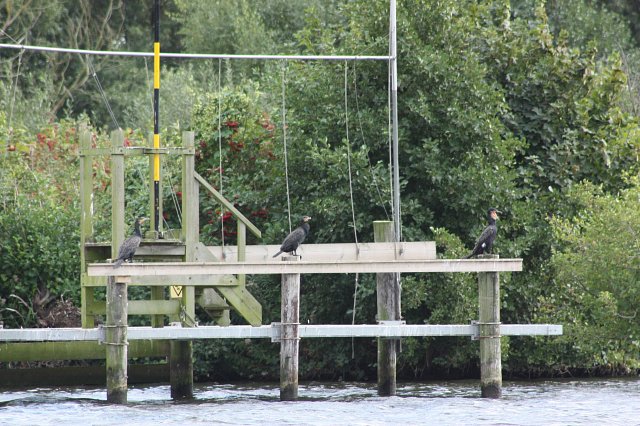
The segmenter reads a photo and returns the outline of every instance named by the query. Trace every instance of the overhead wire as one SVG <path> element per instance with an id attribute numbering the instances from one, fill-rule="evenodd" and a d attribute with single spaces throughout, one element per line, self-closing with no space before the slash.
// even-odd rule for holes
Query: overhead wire
<path id="1" fill-rule="evenodd" d="M 218 138 L 219 160 L 219 191 L 222 196 L 223 192 L 223 176 L 222 159 L 223 155 L 222 146 L 222 88 L 221 83 L 222 63 L 222 59 L 218 59 L 218 108 Z M 223 257 L 224 255 L 225 238 L 224 231 L 224 208 L 222 205 L 220 208 L 221 236 L 221 242 Z"/>
<path id="2" fill-rule="evenodd" d="M 354 233 L 354 237 L 356 248 L 356 256 L 359 256 L 359 246 L 357 234 L 357 230 L 353 192 L 352 172 L 351 163 L 351 152 L 349 132 L 348 96 L 348 62 L 345 60 L 344 67 L 344 89 L 345 139 L 347 150 L 347 157 L 348 171 L 349 187 L 351 207 L 352 217 L 352 222 Z M 352 315 L 352 325 L 355 325 L 355 320 L 357 304 L 357 296 L 359 284 L 359 273 L 355 273 L 354 291 Z M 354 339 L 352 336 L 352 358 L 355 358 Z"/>
<path id="3" fill-rule="evenodd" d="M 288 221 L 289 225 L 289 234 L 292 230 L 291 212 L 290 191 L 289 185 L 288 166 L 287 143 L 286 109 L 286 71 L 285 62 L 283 62 L 282 69 L 282 118 L 283 140 L 283 154 L 284 158 L 286 190 L 287 200 Z"/>
<path id="4" fill-rule="evenodd" d="M 356 107 L 356 114 L 358 121 L 358 127 L 363 144 L 367 145 L 362 123 L 362 119 L 360 110 L 359 105 L 359 98 L 357 80 L 357 74 L 356 70 L 357 62 L 354 62 L 353 67 L 353 76 L 354 96 Z M 370 157 L 367 154 L 367 158 L 370 172 L 371 172 L 372 180 L 378 196 L 381 207 L 382 207 L 386 217 L 389 221 L 389 215 L 386 208 L 386 204 L 383 200 L 382 194 L 378 182 L 378 180 L 374 172 Z"/>
<path id="5" fill-rule="evenodd" d="M 95 81 L 104 102 L 107 108 L 109 114 L 114 124 L 116 129 L 121 129 L 121 128 L 110 105 L 109 101 L 97 75 L 97 73 L 90 56 L 86 59 L 89 67 L 90 73 L 93 77 Z"/>

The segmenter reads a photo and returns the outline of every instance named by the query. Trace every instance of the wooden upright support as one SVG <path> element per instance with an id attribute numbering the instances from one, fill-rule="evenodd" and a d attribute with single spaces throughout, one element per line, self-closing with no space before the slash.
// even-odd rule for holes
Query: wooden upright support
<path id="1" fill-rule="evenodd" d="M 127 277 L 108 277 L 106 300 L 107 310 L 105 332 L 106 357 L 107 401 L 116 404 L 127 404 L 127 363 L 128 347 L 127 336 L 128 306 Z"/>
<path id="2" fill-rule="evenodd" d="M 198 184 L 194 178 L 194 150 L 194 132 L 183 132 L 183 147 L 191 151 L 183 156 L 182 187 L 182 235 L 185 245 L 185 262 L 191 262 L 195 260 L 195 247 L 199 240 L 198 201 Z M 170 366 L 170 375 L 171 397 L 175 399 L 187 399 L 193 397 L 193 345 L 191 340 L 171 341 Z M 183 286 L 181 302 L 184 317 L 183 326 L 194 327 L 195 313 L 195 290 L 193 286 Z"/>
<path id="3" fill-rule="evenodd" d="M 81 202 L 80 235 L 82 284 L 87 281 L 86 272 L 86 263 L 87 263 L 85 246 L 88 241 L 93 239 L 93 169 L 92 165 L 93 161 L 92 157 L 88 155 L 87 151 L 91 148 L 91 141 L 92 135 L 86 127 L 80 131 L 80 190 Z M 81 319 L 83 328 L 94 328 L 94 317 L 87 314 L 88 309 L 94 299 L 94 288 L 83 285 L 81 285 Z"/>
<path id="4" fill-rule="evenodd" d="M 400 340 L 398 339 L 378 338 L 378 354 L 377 358 L 378 374 L 378 394 L 381 396 L 391 396 L 396 394 L 396 370 L 397 352 Z M 400 294 L 397 279 L 395 273 L 378 273 L 376 276 L 377 290 L 377 322 L 400 321 Z M 374 238 L 375 242 L 384 242 L 393 241 L 393 222 L 389 221 L 374 221 Z"/>
<path id="5" fill-rule="evenodd" d="M 481 382 L 481 396 L 488 398 L 500 398 L 502 385 L 501 366 L 500 313 L 500 289 L 498 272 L 483 272 L 478 274 L 479 294 L 479 327 Z M 497 259 L 498 255 L 479 255 L 478 259 Z"/>
<path id="6" fill-rule="evenodd" d="M 280 397 L 281 401 L 292 401 L 298 399 L 298 375 L 299 343 L 299 322 L 300 290 L 300 274 L 283 274 L 281 284 L 281 329 L 280 372 Z M 300 260 L 300 256 L 283 256 L 282 260 L 287 261 L 293 261 Z"/>
<path id="7" fill-rule="evenodd" d="M 112 221 L 112 235 L 111 250 L 112 260 L 117 258 L 119 248 L 125 238 L 125 193 L 124 172 L 125 168 L 124 155 L 124 135 L 122 130 L 114 130 L 111 134 L 112 148 L 111 163 L 112 207 L 111 211 Z"/>

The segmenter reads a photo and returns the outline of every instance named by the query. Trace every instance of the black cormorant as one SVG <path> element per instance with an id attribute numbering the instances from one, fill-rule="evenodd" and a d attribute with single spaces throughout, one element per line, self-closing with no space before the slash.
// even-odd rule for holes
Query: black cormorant
<path id="1" fill-rule="evenodd" d="M 483 231 L 477 241 L 473 250 L 465 259 L 467 259 L 480 254 L 491 253 L 493 243 L 497 234 L 496 220 L 498 219 L 498 213 L 502 213 L 494 208 L 489 208 L 487 213 L 488 219 L 488 226 Z"/>
<path id="2" fill-rule="evenodd" d="M 116 260 L 113 264 L 113 268 L 120 266 L 124 261 L 131 262 L 133 259 L 134 255 L 142 240 L 142 236 L 140 226 L 147 218 L 142 217 L 138 217 L 135 222 L 134 227 L 134 233 L 123 242 L 119 249 L 118 256 Z"/>
<path id="3" fill-rule="evenodd" d="M 310 226 L 308 222 L 311 218 L 311 216 L 303 216 L 301 225 L 290 233 L 284 240 L 281 246 L 279 251 L 273 256 L 274 258 L 283 252 L 292 254 L 297 256 L 296 251 L 299 246 L 304 240 L 310 230 Z"/>

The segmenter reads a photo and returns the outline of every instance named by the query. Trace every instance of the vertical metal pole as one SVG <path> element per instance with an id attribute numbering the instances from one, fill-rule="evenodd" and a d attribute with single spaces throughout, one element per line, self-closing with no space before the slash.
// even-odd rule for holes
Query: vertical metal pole
<path id="1" fill-rule="evenodd" d="M 390 61 L 391 83 L 392 134 L 393 170 L 393 203 L 394 241 L 399 243 L 402 239 L 400 193 L 399 164 L 399 148 L 398 125 L 397 82 L 397 35 L 396 0 L 390 0 Z M 400 275 L 398 272 L 395 276 L 395 284 L 398 295 L 396 300 L 397 305 L 398 319 L 401 319 L 401 286 Z"/>
<path id="2" fill-rule="evenodd" d="M 485 272 L 478 274 L 479 294 L 479 327 L 481 382 L 481 396 L 487 398 L 500 398 L 502 385 L 501 366 L 500 309 L 500 295 L 499 272 Z M 497 259 L 498 255 L 479 255 L 478 259 Z"/>
<path id="3" fill-rule="evenodd" d="M 281 282 L 281 328 L 280 371 L 280 397 L 281 401 L 293 401 L 298 399 L 298 375 L 299 343 L 299 320 L 300 274 L 283 274 Z M 300 256 L 283 256 L 282 261 L 295 261 L 300 260 Z"/>
<path id="4" fill-rule="evenodd" d="M 154 129 L 153 146 L 156 150 L 160 148 L 159 121 L 159 102 L 160 80 L 160 44 L 159 40 L 160 28 L 160 0 L 155 0 L 154 5 L 154 22 L 155 26 L 154 35 L 154 96 L 153 100 L 154 108 Z M 160 195 L 160 157 L 158 153 L 154 154 L 153 170 L 154 190 L 153 188 L 154 209 L 153 213 L 154 231 L 159 232 L 160 214 L 159 201 Z"/>
<path id="5" fill-rule="evenodd" d="M 393 171 L 393 200 L 395 232 L 395 241 L 401 241 L 400 200 L 399 167 L 398 118 L 397 91 L 397 37 L 396 14 L 396 0 L 390 0 L 390 62 L 391 84 L 392 133 Z"/>

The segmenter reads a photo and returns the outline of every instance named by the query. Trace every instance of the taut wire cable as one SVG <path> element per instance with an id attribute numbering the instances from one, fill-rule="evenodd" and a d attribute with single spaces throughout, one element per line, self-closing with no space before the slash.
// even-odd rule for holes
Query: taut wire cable
<path id="1" fill-rule="evenodd" d="M 292 232 L 291 210 L 290 193 L 288 171 L 287 138 L 286 113 L 286 69 L 285 64 L 283 61 L 282 72 L 282 119 L 283 139 L 284 159 L 285 173 L 285 177 L 287 200 L 288 221 L 289 225 L 289 232 Z"/>

